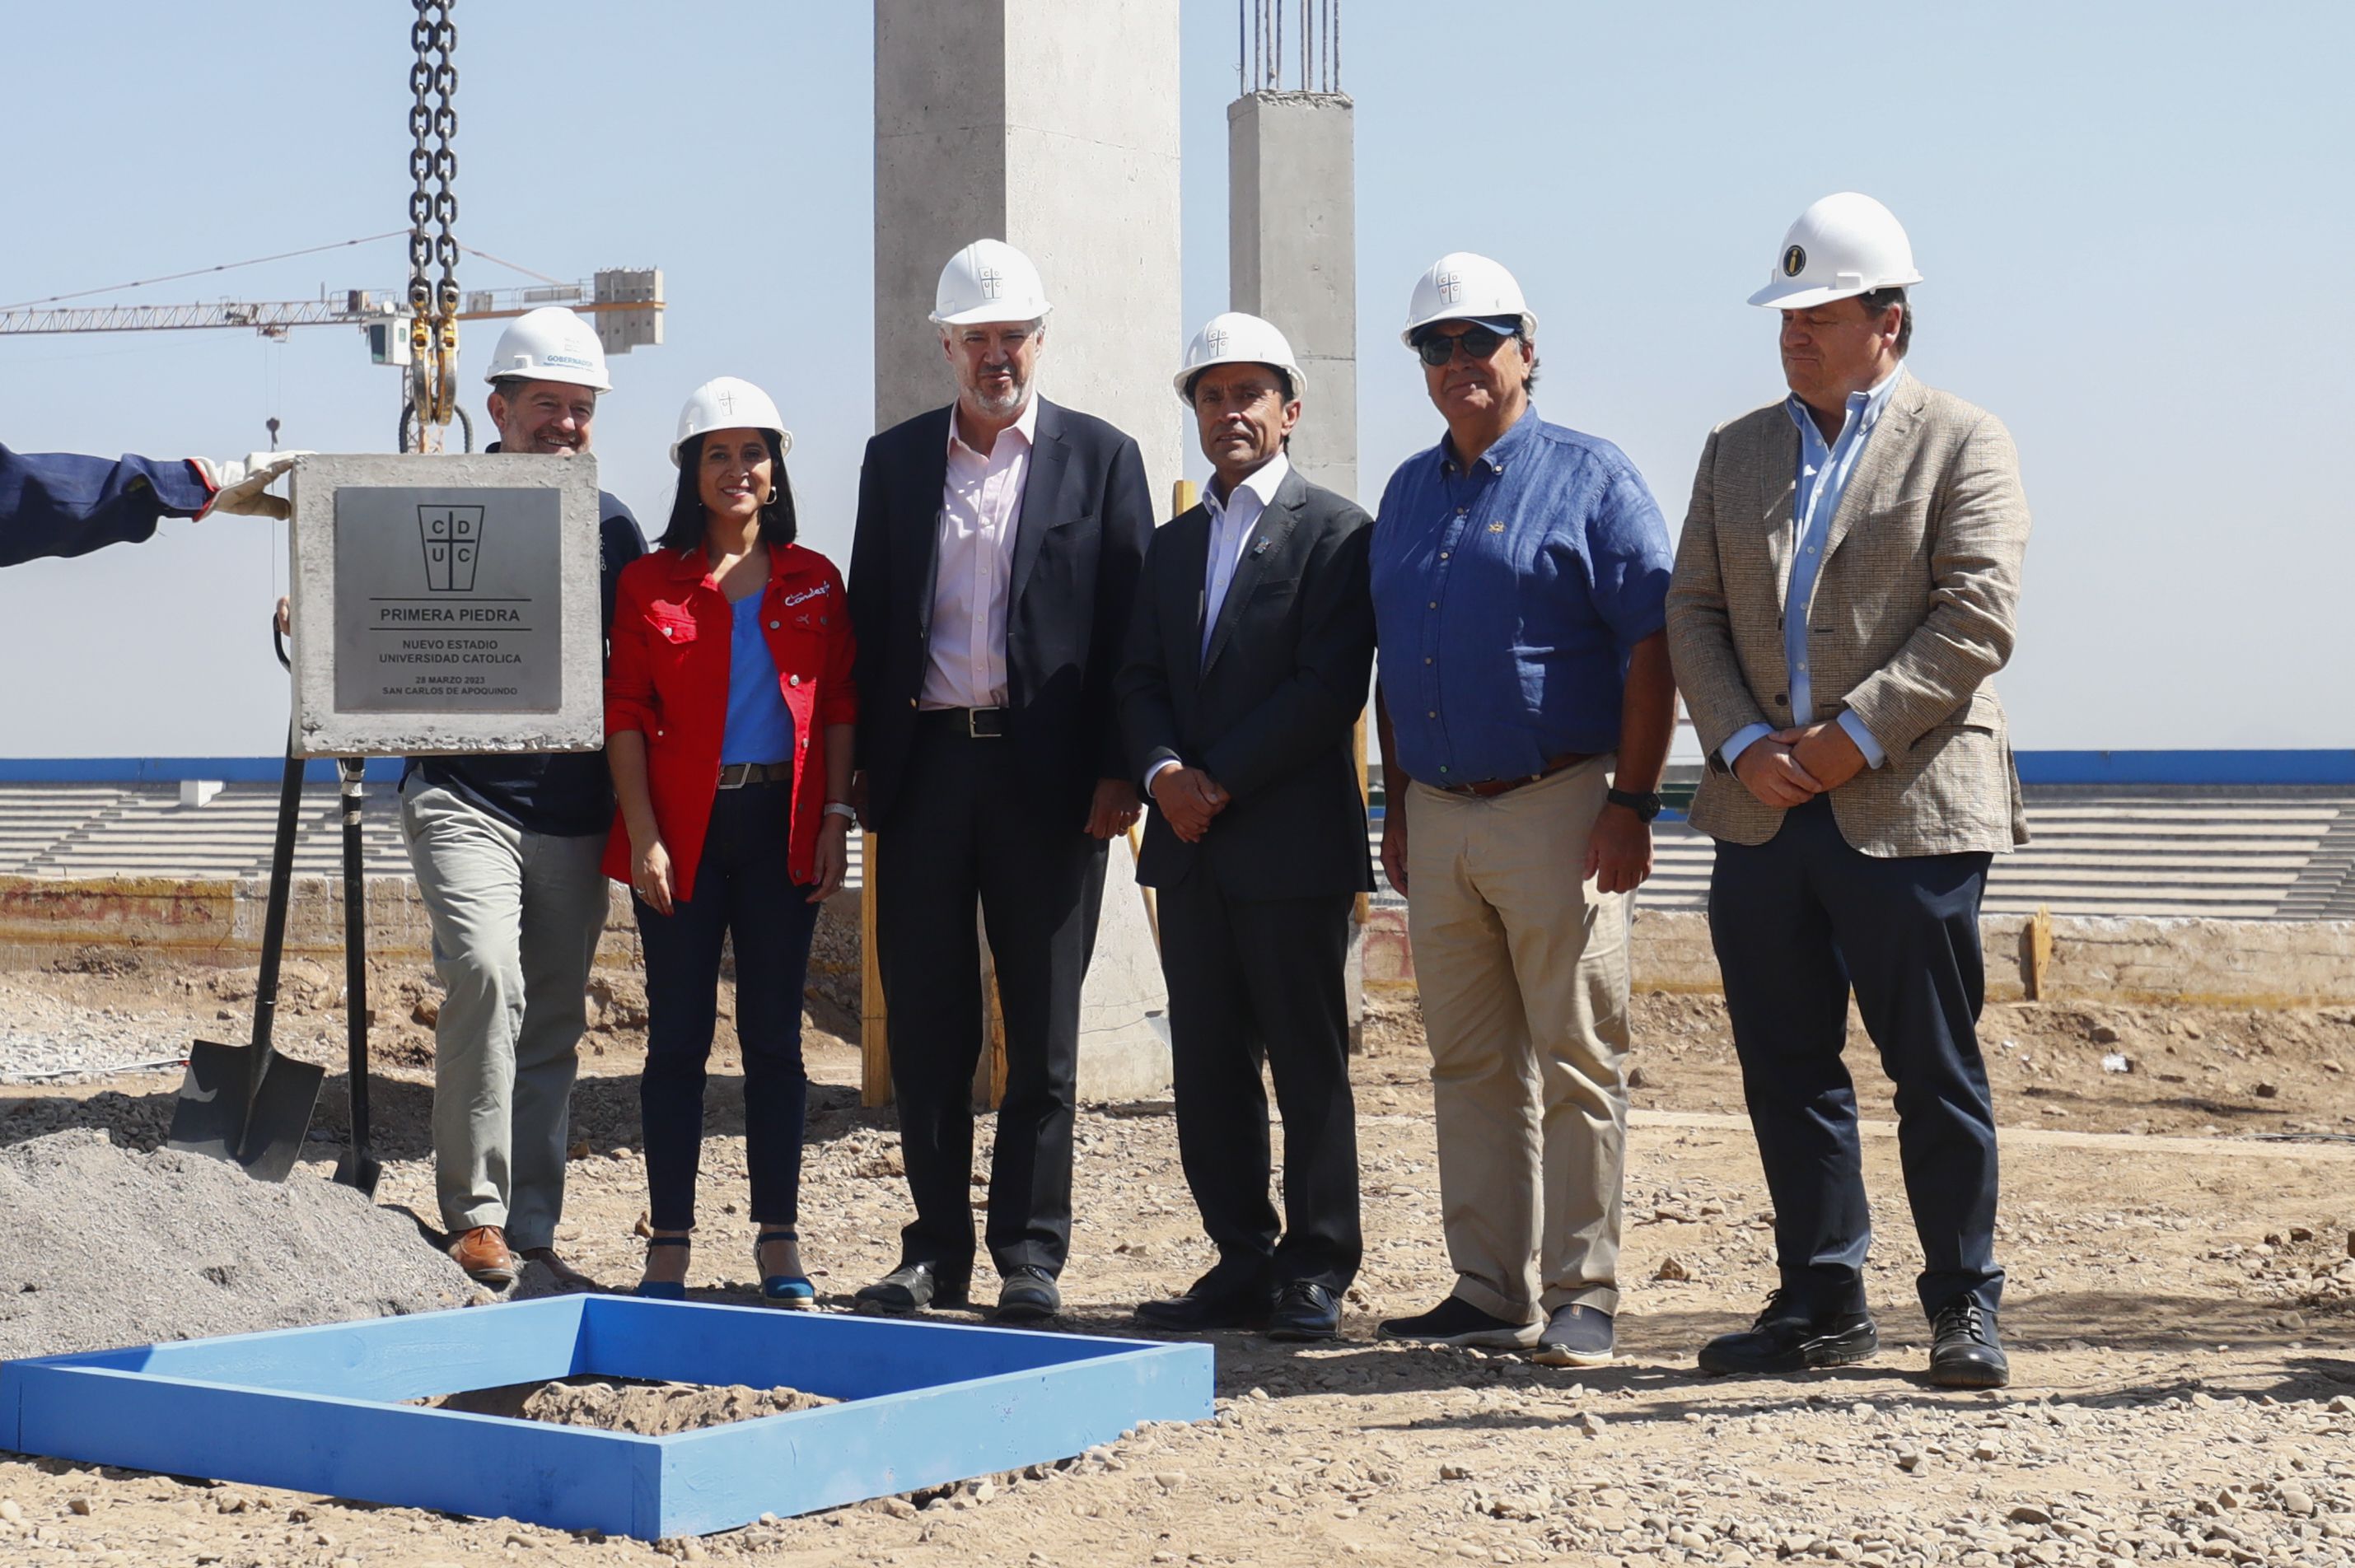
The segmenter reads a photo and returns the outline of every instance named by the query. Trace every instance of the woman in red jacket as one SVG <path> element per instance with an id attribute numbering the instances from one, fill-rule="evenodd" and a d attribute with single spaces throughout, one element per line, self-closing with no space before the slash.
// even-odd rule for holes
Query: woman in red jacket
<path id="1" fill-rule="evenodd" d="M 680 474 L 670 522 L 656 548 L 620 576 L 606 693 L 607 750 L 619 808 L 604 859 L 607 874 L 631 885 L 646 969 L 650 1029 L 640 1097 L 653 1235 L 639 1296 L 683 1298 L 723 937 L 733 934 L 751 1209 L 763 1298 L 780 1306 L 811 1307 L 815 1296 L 798 1253 L 797 1201 L 807 1086 L 800 1043 L 804 980 L 819 904 L 841 885 L 846 868 L 854 724 L 853 641 L 839 574 L 826 558 L 795 544 L 795 515 L 783 461 L 792 440 L 771 400 L 751 383 L 722 376 L 689 397 L 671 454 Z"/>

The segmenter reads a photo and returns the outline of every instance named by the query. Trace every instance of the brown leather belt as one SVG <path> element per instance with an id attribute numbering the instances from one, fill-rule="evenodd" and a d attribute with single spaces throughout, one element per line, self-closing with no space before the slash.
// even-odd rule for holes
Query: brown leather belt
<path id="1" fill-rule="evenodd" d="M 1569 753 L 1549 759 L 1540 771 L 1529 775 L 1457 785 L 1433 785 L 1436 789 L 1450 794 L 1486 799 L 1505 794 L 1591 760 L 1599 754 Z"/>
<path id="2" fill-rule="evenodd" d="M 792 783 L 793 765 L 789 762 L 773 763 L 741 763 L 722 765 L 716 788 L 721 791 L 740 789 L 748 785 L 768 783 Z"/>

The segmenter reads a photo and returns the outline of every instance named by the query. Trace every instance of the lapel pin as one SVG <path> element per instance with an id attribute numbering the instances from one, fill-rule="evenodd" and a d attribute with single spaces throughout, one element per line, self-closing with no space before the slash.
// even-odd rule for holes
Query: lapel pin
<path id="1" fill-rule="evenodd" d="M 1264 556 L 1272 546 L 1272 541 L 1263 538 L 1255 543 L 1251 554 L 1255 558 Z"/>

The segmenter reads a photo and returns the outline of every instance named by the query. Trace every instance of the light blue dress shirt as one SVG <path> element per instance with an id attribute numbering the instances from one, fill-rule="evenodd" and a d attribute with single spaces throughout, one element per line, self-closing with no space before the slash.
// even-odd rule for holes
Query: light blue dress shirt
<path id="1" fill-rule="evenodd" d="M 1842 428 L 1828 447 L 1807 407 L 1794 394 L 1785 407 L 1801 437 L 1793 509 L 1796 536 L 1783 625 L 1794 727 L 1816 723 L 1809 668 L 1808 639 L 1814 594 L 1831 524 L 1871 432 L 1905 373 L 1902 366 L 1877 387 L 1848 396 Z M 1854 713 L 1843 709 L 1837 721 L 1852 738 L 1870 768 L 1885 764 L 1886 753 Z M 1754 742 L 1774 733 L 1774 726 L 1761 723 L 1739 730 L 1720 750 L 1728 767 Z"/>

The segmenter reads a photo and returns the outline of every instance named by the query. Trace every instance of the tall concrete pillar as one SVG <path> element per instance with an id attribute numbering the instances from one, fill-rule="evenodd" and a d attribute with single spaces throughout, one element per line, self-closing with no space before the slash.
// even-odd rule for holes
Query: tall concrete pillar
<path id="1" fill-rule="evenodd" d="M 952 400 L 954 387 L 928 316 L 940 269 L 956 249 L 978 238 L 1004 238 L 1037 262 L 1051 303 L 1039 389 L 1052 400 L 1105 418 L 1138 440 L 1159 517 L 1181 471 L 1181 413 L 1168 380 L 1184 347 L 1179 242 L 1178 0 L 875 0 L 875 390 L 878 429 Z M 1150 916 L 1126 843 L 1115 841 L 1082 1004 L 1079 1093 L 1090 1101 L 1154 1097 L 1169 1084 L 1167 1002 Z"/>
<path id="2" fill-rule="evenodd" d="M 1267 318 L 1287 334 L 1307 379 L 1306 410 L 1292 442 L 1291 459 L 1311 481 L 1360 501 L 1357 469 L 1356 317 L 1353 102 L 1344 93 L 1265 90 L 1241 97 L 1230 105 L 1230 308 Z"/>
<path id="3" fill-rule="evenodd" d="M 1184 347 L 1179 244 L 1178 0 L 875 0 L 875 384 L 878 429 L 946 402 L 954 392 L 928 315 L 939 270 L 955 249 L 976 238 L 1003 238 L 1036 260 L 1053 305 L 1039 386 L 1050 398 L 1106 418 L 1138 440 L 1158 507 L 1181 472 L 1180 412 L 1167 380 Z"/>

